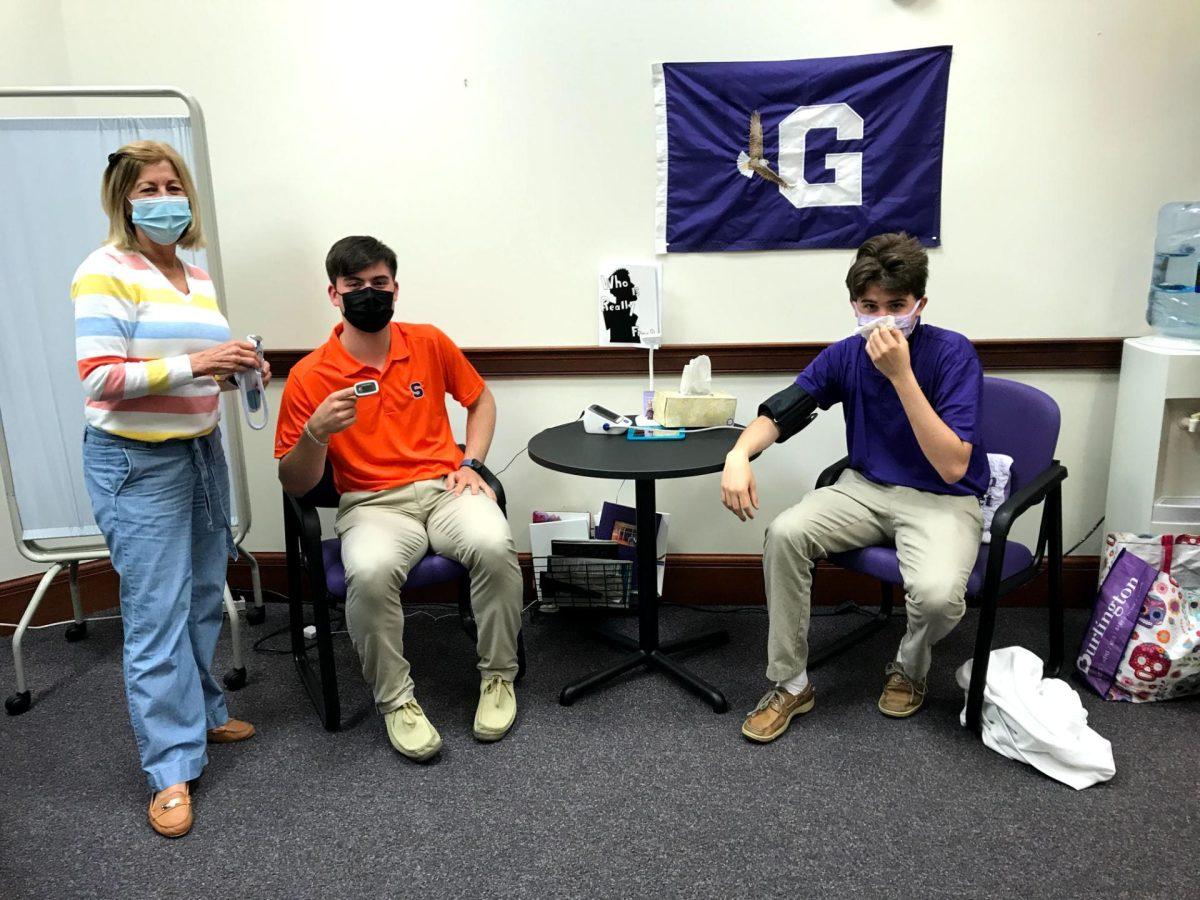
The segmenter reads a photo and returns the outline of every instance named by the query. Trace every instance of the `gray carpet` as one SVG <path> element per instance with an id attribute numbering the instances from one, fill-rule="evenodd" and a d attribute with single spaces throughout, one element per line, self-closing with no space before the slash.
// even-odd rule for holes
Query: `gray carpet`
<path id="1" fill-rule="evenodd" d="M 440 760 L 420 767 L 391 750 L 344 637 L 338 638 L 346 731 L 323 732 L 286 655 L 250 654 L 251 684 L 231 697 L 232 712 L 256 723 L 260 734 L 248 744 L 215 747 L 196 793 L 197 825 L 186 839 L 166 842 L 144 823 L 146 797 L 120 688 L 120 622 L 96 623 L 87 642 L 68 645 L 59 630 L 33 633 L 25 643 L 35 706 L 25 716 L 0 719 L 0 897 L 520 897 L 750 897 L 799 896 L 1196 897 L 1200 826 L 1196 807 L 1200 703 L 1191 700 L 1133 707 L 1083 697 L 1095 728 L 1113 742 L 1118 773 L 1114 781 L 1078 793 L 986 749 L 956 725 L 962 701 L 951 672 L 971 651 L 974 613 L 938 649 L 926 708 L 912 720 L 888 721 L 873 708 L 901 623 L 816 673 L 817 709 L 772 746 L 751 746 L 738 733 L 741 717 L 762 692 L 765 614 L 665 610 L 664 636 L 718 624 L 730 628 L 730 645 L 690 657 L 692 668 L 724 689 L 734 709 L 720 716 L 662 677 L 636 673 L 566 709 L 556 702 L 561 684 L 612 659 L 615 651 L 588 639 L 564 617 L 539 616 L 526 626 L 531 668 L 519 690 L 520 712 L 515 730 L 498 745 L 478 745 L 469 732 L 478 687 L 471 648 L 454 618 L 411 617 L 407 639 L 421 701 L 446 741 Z M 1042 651 L 1043 612 L 1005 610 L 996 646 L 1018 643 Z M 814 643 L 854 622 L 852 616 L 815 620 Z M 283 608 L 272 606 L 267 624 L 248 631 L 255 637 L 283 624 Z M 1068 620 L 1068 647 L 1076 647 L 1085 617 L 1077 611 Z M 11 685 L 11 648 L 0 647 L 0 676 Z"/>

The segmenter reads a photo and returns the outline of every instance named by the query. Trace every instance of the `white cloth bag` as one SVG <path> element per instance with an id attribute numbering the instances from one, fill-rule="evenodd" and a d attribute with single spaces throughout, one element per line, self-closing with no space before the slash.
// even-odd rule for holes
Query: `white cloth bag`
<path id="1" fill-rule="evenodd" d="M 982 735 L 985 745 L 1004 756 L 1029 764 L 1045 774 L 1078 790 L 1112 778 L 1115 772 L 1111 743 L 1087 726 L 1087 713 L 1075 691 L 1064 680 L 1042 677 L 1043 661 L 1026 648 L 1014 646 L 995 650 L 990 654 L 982 713 Z M 969 685 L 973 660 L 968 660 L 957 670 L 956 679 L 964 693 Z M 965 704 L 959 721 L 966 725 Z"/>

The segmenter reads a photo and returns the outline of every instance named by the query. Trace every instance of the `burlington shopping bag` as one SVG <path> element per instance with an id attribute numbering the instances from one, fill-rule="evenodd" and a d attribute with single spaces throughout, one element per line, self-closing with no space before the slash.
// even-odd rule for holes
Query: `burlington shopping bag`
<path id="1" fill-rule="evenodd" d="M 1110 574 L 1122 554 L 1137 556 L 1157 571 L 1143 600 L 1136 621 L 1131 629 L 1116 673 L 1103 695 L 1108 699 L 1138 702 L 1161 700 L 1200 693 L 1200 536 L 1187 534 L 1169 535 L 1145 535 L 1117 532 L 1106 535 L 1102 582 L 1108 584 Z M 1090 644 L 1095 644 L 1095 636 L 1090 628 L 1079 658 L 1085 659 Z"/>
<path id="2" fill-rule="evenodd" d="M 1159 573 L 1156 568 L 1126 549 L 1121 549 L 1114 559 L 1100 587 L 1091 619 L 1085 631 L 1077 662 L 1077 668 L 1089 685 L 1102 696 L 1107 696 L 1117 676 L 1130 636 L 1133 632 L 1144 601 Z"/>

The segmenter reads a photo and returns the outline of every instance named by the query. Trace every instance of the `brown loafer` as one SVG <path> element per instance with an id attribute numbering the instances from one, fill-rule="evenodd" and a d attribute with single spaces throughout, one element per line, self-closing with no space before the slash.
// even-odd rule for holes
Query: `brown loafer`
<path id="1" fill-rule="evenodd" d="M 193 815 L 190 796 L 186 786 L 157 793 L 152 797 L 148 810 L 148 820 L 154 830 L 162 836 L 170 838 L 181 837 L 189 832 L 193 824 Z"/>
<path id="2" fill-rule="evenodd" d="M 800 695 L 794 695 L 780 687 L 772 688 L 760 701 L 756 708 L 746 717 L 741 730 L 743 735 L 749 740 L 761 743 L 771 742 L 784 733 L 794 717 L 809 712 L 815 704 L 815 696 L 811 682 Z"/>
<path id="3" fill-rule="evenodd" d="M 890 717 L 901 718 L 911 716 L 921 708 L 925 696 L 927 683 L 925 679 L 918 681 L 912 679 L 895 663 L 889 663 L 885 671 L 888 677 L 878 703 L 879 711 Z"/>
<path id="4" fill-rule="evenodd" d="M 247 722 L 231 718 L 221 726 L 207 731 L 207 742 L 212 743 L 232 743 L 246 740 L 255 735 L 256 731 L 253 725 Z"/>

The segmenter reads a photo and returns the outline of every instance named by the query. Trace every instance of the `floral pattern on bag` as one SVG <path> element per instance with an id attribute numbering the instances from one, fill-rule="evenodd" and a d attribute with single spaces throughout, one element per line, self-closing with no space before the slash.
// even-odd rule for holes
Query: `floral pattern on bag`
<path id="1" fill-rule="evenodd" d="M 1144 601 L 1138 623 L 1131 635 L 1113 683 L 1107 695 L 1108 699 L 1141 702 L 1162 700 L 1200 693 L 1200 597 L 1187 597 L 1175 578 L 1166 572 L 1160 571 Z M 1153 623 L 1147 629 L 1145 621 Z"/>

